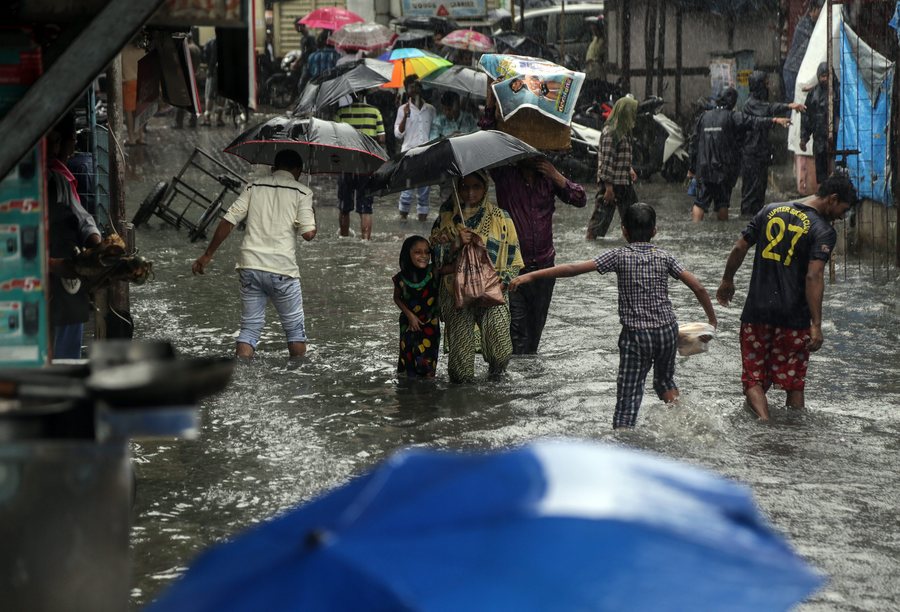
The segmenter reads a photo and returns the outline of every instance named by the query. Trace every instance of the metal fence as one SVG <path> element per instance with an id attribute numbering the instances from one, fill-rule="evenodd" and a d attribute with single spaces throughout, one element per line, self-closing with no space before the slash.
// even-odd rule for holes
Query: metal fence
<path id="1" fill-rule="evenodd" d="M 890 167 L 896 167 L 900 109 L 895 61 L 900 57 L 899 34 L 888 25 L 897 5 L 895 1 L 874 1 L 852 0 L 842 4 L 827 0 L 823 17 L 828 19 L 830 42 L 828 57 L 830 70 L 829 92 L 841 97 L 839 116 L 834 118 L 839 136 L 830 146 L 836 168 L 847 170 L 865 200 L 837 228 L 842 241 L 832 268 L 832 278 L 867 275 L 878 281 L 896 281 L 900 264 L 897 217 L 898 205 L 898 178 Z M 832 5 L 841 6 L 842 20 L 833 21 Z"/>

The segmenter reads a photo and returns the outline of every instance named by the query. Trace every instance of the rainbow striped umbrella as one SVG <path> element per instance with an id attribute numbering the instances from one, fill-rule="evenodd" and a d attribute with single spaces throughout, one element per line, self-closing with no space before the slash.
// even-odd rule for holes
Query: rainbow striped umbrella
<path id="1" fill-rule="evenodd" d="M 394 64 L 391 81 L 381 86 L 385 88 L 402 88 L 404 79 L 408 76 L 413 74 L 417 75 L 420 79 L 441 68 L 451 66 L 451 62 L 433 53 L 415 48 L 400 48 L 390 52 L 386 59 Z"/>

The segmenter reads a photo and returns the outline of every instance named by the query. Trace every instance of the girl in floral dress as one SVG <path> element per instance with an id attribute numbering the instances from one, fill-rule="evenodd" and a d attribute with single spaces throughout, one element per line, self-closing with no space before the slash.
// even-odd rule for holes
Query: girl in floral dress
<path id="1" fill-rule="evenodd" d="M 431 247 L 427 239 L 421 236 L 410 236 L 402 245 L 399 261 L 401 271 L 393 276 L 394 290 L 394 301 L 402 312 L 399 319 L 400 331 L 399 356 L 397 370 L 399 375 L 409 377 L 434 378 L 439 354 L 440 330 L 438 292 L 438 281 L 435 269 L 431 264 Z"/>

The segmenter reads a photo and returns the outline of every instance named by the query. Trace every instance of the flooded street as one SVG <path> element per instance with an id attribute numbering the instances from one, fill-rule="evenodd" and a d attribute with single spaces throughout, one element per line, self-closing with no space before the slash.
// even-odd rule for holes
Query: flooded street
<path id="1" fill-rule="evenodd" d="M 574 436 L 645 449 L 712 469 L 748 484 L 770 520 L 811 563 L 830 576 L 829 584 L 799 609 L 806 611 L 900 609 L 900 355 L 900 310 L 897 278 L 877 283 L 855 270 L 826 286 L 824 312 L 825 346 L 811 358 L 805 413 L 774 409 L 772 424 L 759 425 L 742 410 L 738 321 L 752 266 L 749 257 L 737 275 L 735 307 L 717 309 L 720 333 L 707 354 L 678 359 L 676 377 L 683 394 L 680 406 L 667 408 L 651 393 L 645 396 L 637 430 L 612 432 L 619 329 L 614 275 L 586 275 L 558 281 L 538 357 L 514 359 L 501 382 L 486 382 L 486 364 L 477 363 L 480 383 L 457 387 L 447 382 L 445 356 L 440 363 L 436 383 L 400 383 L 395 376 L 399 313 L 391 298 L 401 240 L 414 233 L 429 235 L 434 209 L 427 224 L 398 221 L 395 197 L 377 198 L 372 243 L 337 236 L 336 183 L 332 177 L 312 177 L 320 233 L 298 248 L 309 348 L 307 363 L 289 365 L 280 324 L 270 308 L 257 360 L 238 367 L 227 391 L 202 403 L 202 430 L 197 441 L 141 442 L 134 447 L 137 486 L 133 538 L 134 607 L 150 601 L 206 546 L 347 480 L 405 445 L 451 448 L 498 448 L 548 436 Z M 190 264 L 206 247 L 155 218 L 136 232 L 140 253 L 154 262 L 155 280 L 131 291 L 136 338 L 170 339 L 184 355 L 230 355 L 238 328 L 240 303 L 234 264 L 241 236 L 237 232 L 220 248 L 205 277 L 191 277 Z M 689 201 L 680 185 L 669 186 L 657 178 L 637 187 L 639 198 L 658 207 L 657 244 L 669 250 L 714 293 L 728 253 L 744 221 L 689 223 Z M 128 205 L 130 217 L 152 186 L 175 175 L 196 142 L 243 175 L 250 169 L 243 161 L 217 152 L 236 134 L 230 128 L 175 131 L 154 122 L 147 147 L 129 149 Z M 581 261 L 624 242 L 618 232 L 591 244 L 583 239 L 595 188 L 590 186 L 588 210 L 558 204 L 555 229 L 558 263 Z M 672 284 L 671 294 L 680 322 L 705 320 L 689 288 Z M 774 408 L 783 400 L 781 392 L 769 394 Z M 358 215 L 352 214 L 351 227 L 358 232 Z"/>

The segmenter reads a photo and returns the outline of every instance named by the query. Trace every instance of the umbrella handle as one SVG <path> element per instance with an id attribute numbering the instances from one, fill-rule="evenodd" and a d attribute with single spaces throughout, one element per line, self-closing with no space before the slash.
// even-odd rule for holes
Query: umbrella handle
<path id="1" fill-rule="evenodd" d="M 462 211 L 460 199 L 458 194 L 456 180 L 452 178 L 452 183 L 454 198 L 461 220 L 466 221 Z"/>

